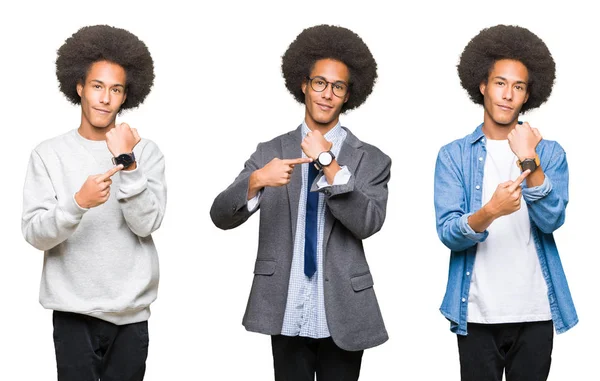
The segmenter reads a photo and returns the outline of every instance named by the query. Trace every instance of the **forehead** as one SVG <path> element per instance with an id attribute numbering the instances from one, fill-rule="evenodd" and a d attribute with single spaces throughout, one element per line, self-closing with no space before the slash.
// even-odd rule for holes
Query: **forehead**
<path id="1" fill-rule="evenodd" d="M 105 84 L 110 85 L 125 85 L 126 77 L 126 73 L 123 67 L 117 64 L 107 61 L 97 61 L 92 64 L 89 69 L 86 78 L 86 82 L 93 81 L 99 81 Z"/>
<path id="2" fill-rule="evenodd" d="M 331 59 L 321 59 L 316 61 L 310 74 L 311 77 L 318 76 L 324 77 L 326 79 L 331 82 L 340 81 L 348 82 L 350 73 L 348 68 L 343 62 Z"/>
<path id="3" fill-rule="evenodd" d="M 521 62 L 517 60 L 506 59 L 502 59 L 495 62 L 490 73 L 490 78 L 498 77 L 502 77 L 508 80 L 515 81 L 528 82 L 528 71 L 526 66 Z"/>

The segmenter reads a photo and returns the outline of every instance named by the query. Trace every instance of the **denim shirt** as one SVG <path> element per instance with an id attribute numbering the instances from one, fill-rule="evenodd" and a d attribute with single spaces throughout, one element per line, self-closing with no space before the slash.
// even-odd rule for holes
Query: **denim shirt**
<path id="1" fill-rule="evenodd" d="M 485 241 L 489 233 L 485 231 L 480 233 L 475 232 L 467 223 L 468 217 L 482 207 L 483 174 L 486 157 L 486 138 L 483 133 L 481 123 L 472 134 L 444 146 L 440 149 L 437 159 L 435 172 L 434 199 L 438 237 L 451 251 L 447 289 L 439 311 L 451 322 L 451 331 L 461 335 L 467 335 L 467 310 L 471 280 L 476 255 L 477 243 Z M 568 200 L 568 169 L 565 152 L 557 142 L 542 139 L 536 148 L 545 176 L 544 182 L 539 186 L 528 188 L 525 180 L 522 185 L 522 194 L 527 206 L 534 240 L 543 276 L 547 285 L 549 302 L 553 323 L 557 333 L 563 333 L 577 324 L 578 319 L 552 233 L 563 224 Z"/>

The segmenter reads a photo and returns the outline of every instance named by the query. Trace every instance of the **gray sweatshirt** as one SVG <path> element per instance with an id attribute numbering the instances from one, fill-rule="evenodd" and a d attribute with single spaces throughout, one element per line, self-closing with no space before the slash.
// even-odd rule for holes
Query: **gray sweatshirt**
<path id="1" fill-rule="evenodd" d="M 112 177 L 111 194 L 107 202 L 94 208 L 86 209 L 79 207 L 74 199 L 74 194 L 79 191 L 88 176 L 104 173 L 114 166 L 105 141 L 93 141 L 83 138 L 75 129 L 67 133 L 42 143 L 32 151 L 24 187 L 22 229 L 25 239 L 33 246 L 44 251 L 44 263 L 40 288 L 40 303 L 48 309 L 85 314 L 120 325 L 147 320 L 150 315 L 149 305 L 156 299 L 159 276 L 158 256 L 151 235 L 161 224 L 165 211 L 166 201 L 165 164 L 163 155 L 155 143 L 143 138 L 134 149 L 137 165 L 135 170 L 119 172 Z"/>

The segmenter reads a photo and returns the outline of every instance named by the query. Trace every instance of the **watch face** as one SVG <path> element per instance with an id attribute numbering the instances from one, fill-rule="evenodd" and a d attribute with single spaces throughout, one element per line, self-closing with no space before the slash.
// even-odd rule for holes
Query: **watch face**
<path id="1" fill-rule="evenodd" d="M 121 164 L 126 168 L 132 164 L 133 162 L 133 157 L 132 159 L 131 155 L 125 154 L 121 154 L 116 158 L 116 162 L 117 164 Z"/>
<path id="2" fill-rule="evenodd" d="M 324 166 L 328 166 L 332 161 L 333 160 L 332 155 L 328 152 L 321 152 L 323 153 L 319 154 L 318 159 L 319 163 Z"/>
<path id="3" fill-rule="evenodd" d="M 526 159 L 521 162 L 521 167 L 522 171 L 524 171 L 528 169 L 532 172 L 536 170 L 537 169 L 537 165 L 534 159 Z"/>

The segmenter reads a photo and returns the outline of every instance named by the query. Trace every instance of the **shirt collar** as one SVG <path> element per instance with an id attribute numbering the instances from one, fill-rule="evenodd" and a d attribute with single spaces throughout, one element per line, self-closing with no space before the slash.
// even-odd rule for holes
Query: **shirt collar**
<path id="1" fill-rule="evenodd" d="M 343 130 L 341 126 L 341 124 L 338 119 L 338 123 L 330 130 L 324 136 L 326 140 L 331 141 L 335 140 L 340 135 L 342 134 Z M 310 130 L 307 125 L 305 121 L 303 121 L 302 124 L 301 133 L 302 131 L 302 137 L 304 138 Z"/>
<path id="2" fill-rule="evenodd" d="M 483 123 L 481 123 L 470 136 L 470 138 L 469 140 L 471 144 L 474 144 L 481 139 L 485 137 L 485 136 L 482 129 L 483 125 Z"/>

